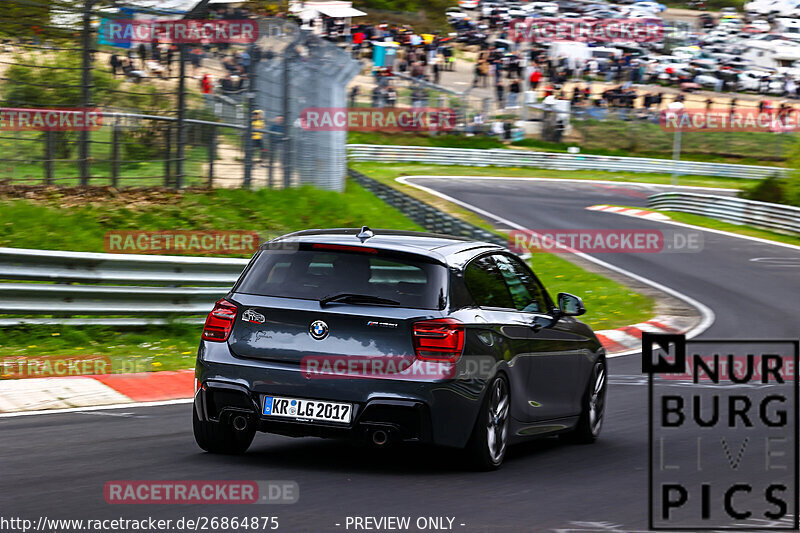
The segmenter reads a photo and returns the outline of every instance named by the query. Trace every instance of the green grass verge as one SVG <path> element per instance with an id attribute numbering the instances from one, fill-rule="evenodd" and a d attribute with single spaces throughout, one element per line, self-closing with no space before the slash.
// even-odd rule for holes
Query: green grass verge
<path id="1" fill-rule="evenodd" d="M 307 228 L 356 227 L 367 225 L 374 227 L 420 230 L 419 226 L 353 182 L 348 182 L 344 193 L 318 190 L 308 187 L 280 190 L 263 189 L 255 191 L 236 189 L 201 190 L 179 193 L 168 190 L 123 191 L 100 198 L 81 198 L 79 190 L 52 189 L 32 200 L 24 198 L 0 198 L 0 246 L 93 252 L 104 252 L 103 237 L 110 230 L 242 230 L 255 231 L 262 235 L 280 234 Z"/>
<path id="2" fill-rule="evenodd" d="M 3 328 L 3 334 L 0 338 L 0 349 L 3 361 L 13 366 L 4 366 L 5 372 L 0 378 L 19 377 L 38 377 L 34 369 L 12 372 L 17 358 L 45 357 L 60 358 L 74 357 L 79 360 L 97 356 L 110 363 L 110 373 L 144 372 L 183 369 L 193 367 L 203 325 L 171 324 L 167 326 L 117 329 L 98 326 L 32 326 Z"/>
<path id="3" fill-rule="evenodd" d="M 13 198 L 0 199 L 0 246 L 95 252 L 103 252 L 103 236 L 109 230 L 253 230 L 263 234 L 277 234 L 302 229 L 369 225 L 373 227 L 413 230 L 423 229 L 352 181 L 343 194 L 309 188 L 249 191 L 221 189 L 189 192 L 127 190 L 101 199 L 80 196 L 80 192 L 63 189 L 49 190 L 35 199 Z M 109 356 L 113 369 L 149 371 L 192 367 L 202 325 L 171 324 L 167 326 L 116 329 L 107 327 L 23 326 L 3 328 L 0 343 L 2 357 L 29 356 Z"/>

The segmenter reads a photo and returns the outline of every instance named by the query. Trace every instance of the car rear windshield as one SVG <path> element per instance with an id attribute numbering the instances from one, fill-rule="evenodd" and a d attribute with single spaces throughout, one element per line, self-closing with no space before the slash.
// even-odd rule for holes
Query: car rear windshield
<path id="1" fill-rule="evenodd" d="M 341 294 L 353 294 L 371 296 L 396 301 L 400 307 L 427 309 L 442 309 L 445 303 L 447 271 L 445 267 L 439 264 L 425 261 L 423 257 L 414 257 L 345 251 L 328 251 L 306 250 L 293 251 L 277 250 L 264 250 L 258 257 L 238 288 L 237 292 L 256 295 L 319 300 Z"/>

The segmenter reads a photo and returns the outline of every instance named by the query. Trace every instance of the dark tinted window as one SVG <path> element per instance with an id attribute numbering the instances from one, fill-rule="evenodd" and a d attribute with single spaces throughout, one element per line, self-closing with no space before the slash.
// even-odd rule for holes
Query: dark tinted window
<path id="1" fill-rule="evenodd" d="M 490 256 L 486 256 L 470 262 L 465 271 L 465 282 L 476 304 L 483 307 L 515 308 L 502 275 Z"/>
<path id="2" fill-rule="evenodd" d="M 267 250 L 262 252 L 236 292 L 259 295 L 320 300 L 328 296 L 345 293 L 375 296 L 398 301 L 402 307 L 439 309 L 446 293 L 446 270 L 444 266 L 419 260 L 367 253 L 306 250 L 292 251 Z"/>
<path id="3" fill-rule="evenodd" d="M 518 260 L 506 255 L 495 255 L 495 261 L 504 279 L 512 298 L 515 308 L 520 311 L 534 313 L 546 313 L 547 309 L 542 288 L 537 282 L 530 271 Z"/>

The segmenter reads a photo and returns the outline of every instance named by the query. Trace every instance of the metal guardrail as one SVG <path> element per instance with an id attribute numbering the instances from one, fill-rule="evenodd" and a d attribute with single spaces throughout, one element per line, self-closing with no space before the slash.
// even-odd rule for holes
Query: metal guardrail
<path id="1" fill-rule="evenodd" d="M 202 315 L 210 310 L 215 300 L 227 293 L 247 263 L 248 259 L 91 253 L 6 248 L 0 248 L 0 279 L 7 283 L 0 283 L 0 314 L 48 317 L 54 318 L 0 318 L 0 325 L 61 323 L 77 325 L 96 324 L 114 326 L 130 326 L 165 323 L 165 317 L 184 315 Z M 121 316 L 156 317 L 163 318 L 117 318 Z M 83 318 L 100 316 L 104 318 Z"/>
<path id="2" fill-rule="evenodd" d="M 379 182 L 365 175 L 351 169 L 348 171 L 349 177 L 374 194 L 383 201 L 395 208 L 428 231 L 465 237 L 480 241 L 489 242 L 503 246 L 508 246 L 507 240 L 491 232 L 462 220 L 408 195 L 401 191 L 385 184 Z"/>
<path id="3" fill-rule="evenodd" d="M 800 208 L 771 203 L 747 200 L 739 198 L 691 193 L 675 192 L 654 194 L 648 198 L 648 206 L 657 209 L 685 212 L 704 216 L 736 224 L 746 224 L 762 228 L 800 234 Z"/>
<path id="4" fill-rule="evenodd" d="M 499 149 L 470 149 L 418 146 L 404 146 L 349 144 L 347 148 L 349 161 L 370 161 L 386 163 L 397 162 L 416 162 L 443 165 L 519 167 L 530 167 L 560 170 L 592 170 L 668 174 L 695 175 L 750 179 L 763 179 L 776 174 L 784 178 L 790 170 L 777 167 L 753 166 L 722 163 L 713 163 L 643 158 L 545 152 Z"/>
<path id="5" fill-rule="evenodd" d="M 9 248 L 0 248 L 0 280 L 45 281 L 64 283 L 104 283 L 146 285 L 202 286 L 215 285 L 232 285 L 247 263 L 247 259 L 121 254 L 93 253 Z"/>

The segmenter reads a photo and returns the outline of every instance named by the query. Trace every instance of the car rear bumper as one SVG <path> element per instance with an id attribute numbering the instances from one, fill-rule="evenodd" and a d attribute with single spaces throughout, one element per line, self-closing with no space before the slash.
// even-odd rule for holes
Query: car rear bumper
<path id="1" fill-rule="evenodd" d="M 233 357 L 224 343 L 203 342 L 196 367 L 196 378 L 201 386 L 195 396 L 195 408 L 201 420 L 227 423 L 237 414 L 244 415 L 260 431 L 296 436 L 338 437 L 360 439 L 369 438 L 375 431 L 384 431 L 392 440 L 428 443 L 462 448 L 466 445 L 475 422 L 486 385 L 486 379 L 413 381 L 387 378 L 325 379 L 307 377 L 298 365 L 274 363 Z M 278 396 L 352 403 L 353 417 L 350 424 L 344 424 L 271 417 L 262 415 L 264 396 Z"/>

